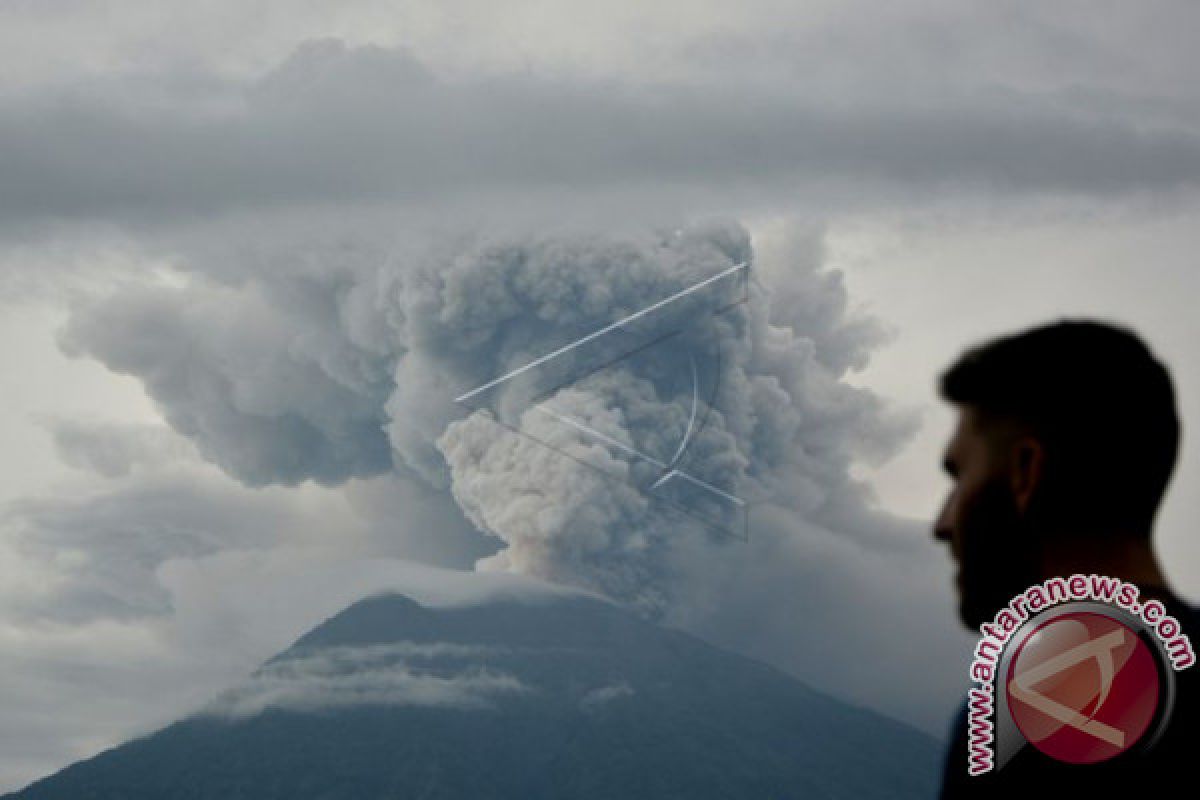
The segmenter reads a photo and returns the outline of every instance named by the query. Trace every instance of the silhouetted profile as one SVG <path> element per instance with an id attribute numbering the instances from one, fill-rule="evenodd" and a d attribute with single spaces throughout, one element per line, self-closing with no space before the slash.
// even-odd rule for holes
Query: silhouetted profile
<path id="1" fill-rule="evenodd" d="M 1050 578 L 1082 574 L 1108 575 L 1137 584 L 1144 599 L 1158 598 L 1194 640 L 1200 633 L 1199 616 L 1176 597 L 1161 569 L 1152 544 L 1153 522 L 1176 462 L 1180 432 L 1172 383 L 1168 372 L 1134 333 L 1119 327 L 1091 320 L 1065 320 L 989 341 L 968 351 L 940 377 L 940 392 L 959 412 L 957 427 L 945 450 L 944 467 L 955 483 L 933 528 L 936 538 L 948 544 L 958 569 L 959 610 L 963 623 L 975 631 L 1024 589 Z M 958 716 L 946 760 L 942 796 L 1031 798 L 1063 789 L 1078 797 L 1112 797 L 1156 787 L 1187 786 L 1192 779 L 1190 758 L 1197 744 L 1197 666 L 1175 673 L 1177 696 L 1166 730 L 1151 748 L 1137 748 L 1096 764 L 1070 764 L 1052 759 L 1027 745 L 1004 767 L 981 776 L 968 776 L 966 707 Z"/>

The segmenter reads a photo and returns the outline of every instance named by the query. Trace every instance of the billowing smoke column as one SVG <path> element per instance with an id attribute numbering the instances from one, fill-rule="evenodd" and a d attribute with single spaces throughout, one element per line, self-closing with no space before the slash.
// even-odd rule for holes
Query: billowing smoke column
<path id="1" fill-rule="evenodd" d="M 141 379 L 174 428 L 193 439 L 204 455 L 247 485 L 294 484 L 309 478 L 329 486 L 389 471 L 450 491 L 464 515 L 500 545 L 478 568 L 512 570 L 594 589 L 655 614 L 671 605 L 676 579 L 673 554 L 682 540 L 693 555 L 699 542 L 714 548 L 740 546 L 695 514 L 664 514 L 652 490 L 685 440 L 689 488 L 692 511 L 717 497 L 706 485 L 751 503 L 769 503 L 813 522 L 861 492 L 847 471 L 855 456 L 890 449 L 906 428 L 887 417 L 874 395 L 841 381 L 846 368 L 862 363 L 879 336 L 874 327 L 848 316 L 842 284 L 810 258 L 773 271 L 774 296 L 755 279 L 744 283 L 748 296 L 697 327 L 588 374 L 589 362 L 621 350 L 617 344 L 571 350 L 530 381 L 499 384 L 474 407 L 456 398 L 571 341 L 740 264 L 757 269 L 749 235 L 740 226 L 726 223 L 627 235 L 547 235 L 447 242 L 404 261 L 311 257 L 287 269 L 219 270 L 196 264 L 188 286 L 128 289 L 74 312 L 61 344 Z M 717 394 L 704 398 L 703 425 L 696 425 L 695 386 L 678 367 L 714 341 L 719 343 L 719 372 L 708 376 Z M 654 334 L 654 322 L 640 331 L 618 331 L 629 340 Z M 659 317 L 674 325 L 669 307 Z"/>

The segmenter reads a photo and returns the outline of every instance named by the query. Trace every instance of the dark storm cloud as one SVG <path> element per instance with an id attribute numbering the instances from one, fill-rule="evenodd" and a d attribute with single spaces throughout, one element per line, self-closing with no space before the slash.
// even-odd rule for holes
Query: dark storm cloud
<path id="1" fill-rule="evenodd" d="M 996 89 L 904 99 L 847 95 L 821 101 L 805 95 L 803 77 L 787 85 L 636 85 L 618 80 L 546 79 L 522 75 L 454 80 L 435 76 L 403 51 L 348 47 L 329 39 L 305 44 L 276 69 L 253 83 L 212 83 L 203 91 L 147 92 L 131 78 L 5 101 L 0 109 L 0 207 L 6 217 L 144 217 L 247 207 L 355 201 L 421 202 L 474 190 L 565 189 L 670 186 L 724 189 L 749 186 L 776 193 L 797 191 L 805 181 L 867 181 L 915 187 L 962 184 L 1016 191 L 1110 192 L 1190 186 L 1200 178 L 1200 138 L 1192 127 L 1145 127 L 1137 117 L 1092 112 L 1080 104 Z"/>

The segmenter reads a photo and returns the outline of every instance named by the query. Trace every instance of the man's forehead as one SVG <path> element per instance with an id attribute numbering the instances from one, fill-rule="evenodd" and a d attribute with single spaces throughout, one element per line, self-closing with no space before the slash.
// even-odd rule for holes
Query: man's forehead
<path id="1" fill-rule="evenodd" d="M 990 413 L 972 405 L 959 405 L 957 422 L 947 448 L 959 453 L 967 448 L 1000 446 L 1013 437 L 1027 432 L 1026 428 L 1011 418 Z"/>
<path id="2" fill-rule="evenodd" d="M 1006 426 L 1006 421 L 998 416 L 986 412 L 977 406 L 964 404 L 956 406 L 958 414 L 955 430 L 955 435 L 965 437 L 984 437 Z"/>
<path id="3" fill-rule="evenodd" d="M 945 458 L 950 459 L 959 453 L 969 440 L 975 437 L 979 437 L 981 433 L 981 422 L 977 410 L 970 406 L 955 406 L 958 413 L 954 427 L 945 449 Z"/>

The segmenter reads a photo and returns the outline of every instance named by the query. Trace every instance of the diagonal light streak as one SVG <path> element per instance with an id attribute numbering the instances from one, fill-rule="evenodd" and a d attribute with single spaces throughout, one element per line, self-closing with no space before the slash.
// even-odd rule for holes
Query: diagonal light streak
<path id="1" fill-rule="evenodd" d="M 455 398 L 455 402 L 462 402 L 476 395 L 599 337 L 646 315 L 664 306 L 698 290 L 736 271 L 747 267 L 749 262 L 741 262 L 698 283 L 684 289 L 645 308 L 633 313 L 537 359 L 496 378 Z"/>
<path id="2" fill-rule="evenodd" d="M 623 443 L 618 440 L 577 421 L 539 404 L 533 407 L 581 431 L 600 439 L 633 455 L 646 460 L 664 470 L 669 470 L 649 488 L 656 488 L 674 476 L 680 477 L 696 485 L 720 495 L 739 506 L 745 505 L 745 501 L 683 471 L 676 469 L 670 469 L 668 465 Z"/>

